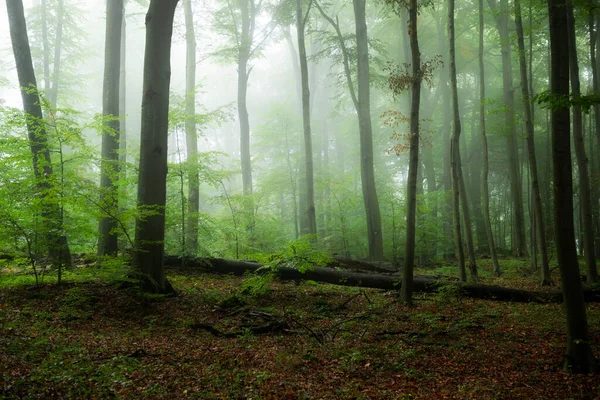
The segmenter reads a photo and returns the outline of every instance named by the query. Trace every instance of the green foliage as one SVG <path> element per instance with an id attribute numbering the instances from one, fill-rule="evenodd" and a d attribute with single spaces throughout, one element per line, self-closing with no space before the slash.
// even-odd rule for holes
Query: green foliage
<path id="1" fill-rule="evenodd" d="M 265 259 L 271 267 L 276 267 L 280 265 L 284 265 L 288 267 L 297 269 L 301 272 L 305 272 L 317 266 L 323 267 L 334 261 L 329 254 L 317 249 L 313 242 L 314 238 L 310 235 L 306 235 L 298 239 L 289 243 L 284 250 L 266 257 Z"/>

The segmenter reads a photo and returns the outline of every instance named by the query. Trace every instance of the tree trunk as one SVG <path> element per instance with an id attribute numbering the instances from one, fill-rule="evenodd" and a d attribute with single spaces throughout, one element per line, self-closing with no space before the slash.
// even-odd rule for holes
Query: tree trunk
<path id="1" fill-rule="evenodd" d="M 102 136 L 102 153 L 100 187 L 100 202 L 104 214 L 99 222 L 99 239 L 97 253 L 99 257 L 107 255 L 113 256 L 117 254 L 118 248 L 117 222 L 118 214 L 118 200 L 119 196 L 117 184 L 119 171 L 119 157 L 120 123 L 118 117 L 120 109 L 119 104 L 120 65 L 121 45 L 121 32 L 123 16 L 123 0 L 107 1 L 106 14 L 105 57 L 103 91 L 103 117 L 105 118 Z"/>
<path id="2" fill-rule="evenodd" d="M 589 19 L 590 55 L 590 61 L 592 73 L 592 82 L 593 94 L 600 97 L 600 78 L 598 75 L 598 67 L 596 54 L 597 50 L 598 26 L 595 22 L 595 17 L 593 12 L 589 12 Z M 593 107 L 594 132 L 590 134 L 595 139 L 596 161 L 593 165 L 592 172 L 592 176 L 597 178 L 600 177 L 600 104 L 596 103 Z M 600 201 L 600 185 L 593 185 L 592 190 L 593 220 L 595 227 L 595 247 L 598 257 L 598 252 L 600 252 L 600 210 L 598 205 Z M 594 146 L 590 146 L 591 150 Z M 593 150 L 590 154 L 594 154 Z"/>
<path id="3" fill-rule="evenodd" d="M 535 225 L 538 229 L 537 236 L 540 251 L 542 266 L 542 285 L 547 285 L 551 284 L 549 264 L 545 234 L 546 231 L 539 184 L 535 148 L 533 118 L 532 120 L 528 77 L 526 60 L 520 0 L 514 0 L 515 14 L 515 21 L 517 34 L 519 53 L 519 59 L 523 105 L 529 165 L 533 202 L 533 211 L 535 219 Z M 535 256 L 532 251 L 531 257 Z"/>
<path id="4" fill-rule="evenodd" d="M 421 64 L 418 38 L 417 7 L 417 0 L 410 0 L 408 14 L 409 12 L 409 26 L 408 30 L 410 37 L 411 59 L 412 70 L 411 99 L 410 131 L 409 134 L 410 140 L 409 163 L 406 200 L 407 207 L 406 226 L 405 259 L 402 274 L 404 283 L 401 288 L 400 295 L 401 301 L 410 306 L 412 305 L 413 275 L 415 252 L 415 233 L 417 178 L 417 174 L 419 162 L 419 123 L 421 88 Z"/>
<path id="5" fill-rule="evenodd" d="M 56 30 L 53 66 L 52 83 L 52 88 L 48 95 L 48 100 L 53 107 L 57 107 L 57 100 L 59 87 L 61 58 L 63 25 L 64 17 L 64 0 L 58 0 L 56 20 Z"/>
<path id="6" fill-rule="evenodd" d="M 569 108 L 558 103 L 553 106 L 551 115 L 554 189 L 554 209 L 557 258 L 561 276 L 567 326 L 567 350 L 564 366 L 564 370 L 572 372 L 587 373 L 595 369 L 595 361 L 591 348 L 587 319 L 575 243 L 573 216 L 573 198 Z M 569 64 L 564 62 L 569 56 L 567 5 L 566 0 L 548 0 L 548 6 L 550 23 L 551 65 L 550 83 L 552 96 L 564 99 L 569 98 Z"/>
<path id="7" fill-rule="evenodd" d="M 238 91 L 237 95 L 238 115 L 240 126 L 240 145 L 243 191 L 244 195 L 249 196 L 252 194 L 252 172 L 250 150 L 250 132 L 249 119 L 247 107 L 247 90 L 249 74 L 248 67 L 253 38 L 251 30 L 251 23 L 254 17 L 250 10 L 250 0 L 239 0 L 239 5 L 241 13 L 241 34 L 239 46 L 238 61 Z M 246 210 L 251 213 L 248 216 L 252 221 L 253 217 L 253 206 L 249 206 Z"/>
<path id="8" fill-rule="evenodd" d="M 486 232 L 488 246 L 493 267 L 493 274 L 500 277 L 501 271 L 498 261 L 490 217 L 489 202 L 489 189 L 488 185 L 489 165 L 488 146 L 487 141 L 485 117 L 485 85 L 484 52 L 484 15 L 483 0 L 478 0 L 479 10 L 479 48 L 478 52 L 479 70 L 479 87 L 480 91 L 479 95 L 480 105 L 479 113 L 480 119 L 480 129 L 483 159 L 482 160 L 481 185 L 483 219 Z"/>
<path id="9" fill-rule="evenodd" d="M 460 214 L 460 158 L 459 139 L 461 131 L 461 125 L 459 116 L 455 54 L 454 4 L 455 0 L 448 0 L 448 24 L 450 75 L 450 86 L 453 115 L 453 129 L 450 146 L 450 153 L 452 185 L 452 200 L 453 222 L 453 228 L 457 261 L 459 270 L 459 278 L 462 282 L 466 281 L 466 274 L 464 252 L 462 238 Z"/>
<path id="10" fill-rule="evenodd" d="M 37 195 L 41 197 L 42 208 L 41 213 L 44 223 L 43 241 L 46 246 L 53 265 L 60 270 L 63 265 L 71 267 L 71 257 L 67 239 L 63 232 L 61 212 L 58 204 L 53 200 L 47 198 L 53 192 L 52 179 L 53 170 L 47 135 L 43 118 L 29 43 L 23 7 L 22 0 L 6 0 L 11 40 L 24 109 L 26 116 L 28 138 L 32 155 L 32 164 L 34 175 L 36 179 Z"/>
<path id="11" fill-rule="evenodd" d="M 579 174 L 579 196 L 581 216 L 581 230 L 583 237 L 583 246 L 587 269 L 587 283 L 592 284 L 598 282 L 598 276 L 596 264 L 596 255 L 594 237 L 591 196 L 591 186 L 589 176 L 588 160 L 585 149 L 585 145 L 583 133 L 583 117 L 581 107 L 576 101 L 573 106 L 573 137 L 576 157 Z M 579 99 L 581 95 L 579 72 L 576 43 L 575 22 L 573 10 L 573 5 L 569 2 L 567 7 L 567 19 L 569 34 L 569 49 L 571 93 L 575 100 Z"/>
<path id="12" fill-rule="evenodd" d="M 370 76 L 365 6 L 366 0 L 353 0 L 356 28 L 358 92 L 358 110 L 360 138 L 360 157 L 362 192 L 365 206 L 369 249 L 369 259 L 374 260 L 383 260 L 383 245 L 381 219 L 378 199 L 376 189 L 374 169 L 373 144 L 371 119 L 370 94 Z"/>
<path id="13" fill-rule="evenodd" d="M 196 59 L 196 44 L 194 23 L 191 0 L 183 0 L 186 32 L 186 86 L 185 109 L 186 116 L 185 121 L 186 140 L 187 160 L 189 165 L 188 174 L 188 190 L 187 209 L 188 209 L 186 229 L 186 253 L 192 256 L 196 256 L 198 245 L 198 230 L 199 222 L 198 218 L 199 208 L 199 188 L 198 153 L 197 134 L 195 120 Z"/>
<path id="14" fill-rule="evenodd" d="M 489 5 L 496 17 L 496 24 L 500 36 L 502 57 L 503 83 L 503 97 L 506 108 L 504 119 L 506 129 L 508 164 L 508 168 L 511 191 L 511 197 L 514 213 L 514 230 L 513 234 L 514 240 L 512 245 L 515 256 L 522 257 L 527 254 L 525 234 L 524 213 L 519 167 L 518 150 L 514 113 L 514 96 L 510 41 L 510 37 L 508 27 L 509 15 L 508 4 L 508 0 L 500 0 L 499 11 L 495 0 L 488 0 Z"/>
<path id="15" fill-rule="evenodd" d="M 171 72 L 170 65 L 171 42 L 174 14 L 178 0 L 151 0 L 146 18 L 146 40 L 144 64 L 141 130 L 141 138 L 138 189 L 138 209 L 139 215 L 136 221 L 135 253 L 137 265 L 142 275 L 141 289 L 143 292 L 164 293 L 172 292 L 172 288 L 166 278 L 164 271 L 164 247 L 166 188 L 168 145 L 168 121 L 170 76 Z"/>
<path id="16" fill-rule="evenodd" d="M 299 60 L 301 80 L 303 128 L 304 138 L 306 197 L 305 209 L 300 211 L 306 214 L 307 223 L 306 230 L 303 234 L 316 235 L 317 231 L 315 206 L 314 197 L 314 183 L 312 139 L 310 112 L 310 96 L 308 70 L 305 40 L 305 27 L 306 23 L 312 3 L 310 1 L 308 7 L 306 14 L 303 13 L 302 6 L 302 0 L 296 0 L 296 20 Z"/>
<path id="17" fill-rule="evenodd" d="M 193 268 L 202 272 L 220 274 L 243 276 L 249 273 L 266 274 L 273 273 L 278 279 L 297 281 L 307 280 L 337 285 L 388 290 L 397 290 L 402 288 L 402 282 L 397 275 L 371 274 L 361 273 L 335 269 L 337 263 L 332 263 L 332 268 L 314 267 L 302 272 L 294 268 L 283 266 L 278 266 L 274 268 L 266 268 L 263 264 L 255 262 L 212 258 L 182 259 L 178 257 L 166 256 L 165 265 L 176 267 L 186 266 L 186 270 L 191 272 Z M 478 284 L 460 284 L 453 280 L 444 279 L 437 276 L 420 275 L 414 277 L 413 287 L 416 292 L 435 293 L 449 285 L 454 285 L 457 289 L 457 294 L 465 297 L 498 301 L 525 302 L 531 302 L 543 304 L 561 302 L 563 297 L 561 291 L 543 292 L 529 291 L 497 286 Z M 587 290 L 584 293 L 586 300 L 595 302 L 600 301 L 600 292 Z"/>

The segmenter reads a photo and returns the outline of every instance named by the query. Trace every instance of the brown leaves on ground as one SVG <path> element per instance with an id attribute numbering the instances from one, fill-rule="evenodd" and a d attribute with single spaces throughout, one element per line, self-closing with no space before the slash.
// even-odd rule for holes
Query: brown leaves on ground
<path id="1" fill-rule="evenodd" d="M 431 296 L 418 298 L 418 306 L 411 309 L 399 305 L 394 293 L 304 283 L 299 285 L 271 283 L 268 291 L 250 296 L 242 292 L 240 278 L 199 275 L 173 275 L 169 277 L 181 294 L 175 298 L 139 299 L 136 288 L 120 289 L 115 285 L 96 283 L 43 287 L 38 291 L 22 287 L 3 290 L 0 297 L 0 398 L 78 398 L 173 399 L 177 398 L 328 399 L 498 399 L 592 399 L 600 397 L 600 383 L 595 376 L 565 374 L 559 369 L 566 344 L 562 305 L 509 304 Z M 599 305 L 589 305 L 589 316 L 595 353 L 600 353 Z M 254 329 L 271 323 L 272 329 Z"/>

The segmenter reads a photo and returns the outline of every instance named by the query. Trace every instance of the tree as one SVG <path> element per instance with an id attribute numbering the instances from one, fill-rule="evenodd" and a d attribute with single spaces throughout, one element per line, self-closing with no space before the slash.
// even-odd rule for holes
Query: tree
<path id="1" fill-rule="evenodd" d="M 557 258 L 561 277 L 567 328 L 567 351 L 563 366 L 566 371 L 581 373 L 589 373 L 597 368 L 591 347 L 586 311 L 582 290 L 574 233 L 572 171 L 570 136 L 570 118 L 568 105 L 569 89 L 569 64 L 564 62 L 569 56 L 569 42 L 566 0 L 548 0 L 551 57 L 550 91 L 551 97 L 555 99 L 550 105 L 551 115 L 554 190 L 554 209 Z"/>
<path id="2" fill-rule="evenodd" d="M 409 166 L 407 188 L 407 200 L 405 258 L 403 269 L 401 293 L 401 301 L 408 305 L 412 305 L 413 274 L 415 253 L 415 230 L 417 179 L 417 173 L 419 162 L 419 120 L 421 87 L 422 73 L 418 37 L 417 8 L 417 0 L 410 0 L 408 12 L 409 14 L 409 25 L 408 30 L 410 37 L 411 59 L 412 70 L 410 132 L 409 131 L 410 143 Z"/>
<path id="3" fill-rule="evenodd" d="M 537 229 L 537 234 L 542 264 L 542 285 L 547 285 L 551 284 L 550 277 L 549 260 L 547 251 L 545 221 L 544 221 L 539 182 L 535 146 L 533 121 L 530 102 L 529 81 L 527 73 L 527 67 L 525 55 L 525 50 L 520 0 L 514 0 L 515 16 L 515 23 L 516 27 L 519 52 L 519 59 L 523 105 L 525 120 L 526 138 L 533 200 L 533 206 L 535 222 L 534 225 Z"/>
<path id="4" fill-rule="evenodd" d="M 146 37 L 141 118 L 141 137 L 138 188 L 138 217 L 136 221 L 135 252 L 135 261 L 142 274 L 141 287 L 142 292 L 167 293 L 174 291 L 165 276 L 164 259 L 165 216 L 168 143 L 168 121 L 170 78 L 171 71 L 170 66 L 171 40 L 173 28 L 174 12 L 179 0 L 151 0 L 146 17 Z"/>
<path id="5" fill-rule="evenodd" d="M 301 91 L 304 139 L 305 159 L 306 205 L 306 210 L 301 210 L 302 213 L 306 212 L 307 218 L 307 231 L 303 233 L 314 235 L 317 233 L 315 204 L 314 197 L 313 157 L 311 124 L 310 111 L 310 96 L 307 58 L 305 40 L 305 30 L 307 21 L 312 4 L 312 0 L 310 0 L 305 14 L 302 9 L 302 0 L 296 0 L 296 20 L 298 47 L 299 61 L 301 77 Z"/>
<path id="6" fill-rule="evenodd" d="M 120 123 L 118 118 L 120 110 L 120 67 L 121 45 L 121 32 L 123 16 L 123 0 L 107 1 L 106 15 L 105 58 L 103 92 L 103 105 L 104 127 L 102 138 L 102 155 L 100 189 L 100 203 L 108 213 L 99 220 L 99 240 L 97 254 L 101 257 L 105 255 L 116 255 L 118 248 L 117 224 L 115 218 L 118 212 L 118 193 L 117 182 L 119 171 L 119 159 Z"/>
<path id="7" fill-rule="evenodd" d="M 358 98 L 357 96 L 360 142 L 360 163 L 362 188 L 367 224 L 369 255 L 370 260 L 383 260 L 383 245 L 381 219 L 375 180 L 372 129 L 371 120 L 369 63 L 368 42 L 365 8 L 366 0 L 353 0 L 356 29 L 357 57 L 357 76 Z"/>
<path id="8" fill-rule="evenodd" d="M 365 9 L 365 0 L 360 0 L 353 0 L 356 29 L 357 59 L 357 79 L 358 95 L 355 89 L 350 66 L 350 52 L 345 43 L 344 36 L 341 31 L 338 17 L 334 19 L 325 13 L 319 3 L 315 0 L 315 5 L 321 14 L 330 24 L 334 28 L 343 58 L 344 73 L 350 95 L 358 116 L 360 141 L 360 165 L 363 200 L 365 209 L 367 226 L 369 256 L 370 260 L 379 260 L 383 258 L 383 244 L 380 211 L 376 188 L 374 171 L 372 130 L 370 110 L 370 89 L 369 58 Z"/>
<path id="9" fill-rule="evenodd" d="M 53 188 L 53 171 L 46 129 L 43 118 L 31 54 L 22 0 L 6 0 L 12 45 L 27 124 L 28 138 L 32 155 L 32 162 L 33 172 L 37 182 L 37 195 L 42 199 L 42 216 L 45 227 L 43 234 L 53 266 L 60 268 L 64 265 L 71 266 L 71 255 L 66 236 L 63 231 L 61 210 L 55 201 L 46 201 L 52 196 Z"/>
<path id="10" fill-rule="evenodd" d="M 188 212 L 187 216 L 186 251 L 189 255 L 196 255 L 198 244 L 198 228 L 199 224 L 198 220 L 199 204 L 199 174 L 197 166 L 198 151 L 196 121 L 195 120 L 196 64 L 196 44 L 194 24 L 191 0 L 183 0 L 183 5 L 185 17 L 186 37 L 186 88 L 185 107 L 186 119 L 185 123 L 186 139 L 187 159 L 191 161 L 188 179 L 188 200 L 187 202 Z"/>
<path id="11" fill-rule="evenodd" d="M 587 268 L 587 282 L 591 284 L 598 282 L 598 276 L 596 264 L 596 253 L 594 239 L 594 232 L 592 220 L 591 185 L 589 176 L 588 159 L 585 148 L 585 144 L 583 134 L 583 117 L 581 107 L 576 100 L 573 106 L 573 133 L 575 152 L 578 167 L 579 187 L 579 200 L 581 212 L 581 225 L 583 233 L 583 245 Z M 576 43 L 575 20 L 573 6 L 569 0 L 567 11 L 567 18 L 569 38 L 569 56 L 570 76 L 572 95 L 575 100 L 581 99 L 581 95 L 578 60 Z"/>
<path id="12" fill-rule="evenodd" d="M 508 26 L 509 17 L 508 0 L 500 0 L 499 6 L 496 0 L 488 0 L 488 3 L 495 17 L 497 29 L 500 36 L 502 57 L 503 85 L 503 99 L 505 107 L 504 120 L 506 132 L 509 178 L 510 184 L 511 200 L 514 212 L 513 224 L 514 236 L 513 251 L 515 255 L 520 257 L 527 254 L 525 236 L 524 213 L 518 155 L 518 149 L 514 113 L 514 96 L 510 40 Z"/>
<path id="13" fill-rule="evenodd" d="M 449 0 L 448 7 L 448 28 L 450 69 L 449 67 L 451 97 L 452 101 L 453 117 L 453 129 L 450 149 L 451 153 L 452 183 L 452 204 L 453 212 L 454 234 L 457 258 L 459 270 L 459 276 L 462 282 L 466 280 L 465 262 L 460 221 L 460 206 L 462 205 L 465 233 L 469 259 L 469 267 L 471 279 L 477 282 L 477 268 L 475 260 L 471 225 L 465 188 L 461 162 L 459 140 L 461 133 L 461 124 L 459 111 L 457 81 L 455 47 L 455 35 L 454 20 L 455 4 L 454 0 Z"/>
<path id="14" fill-rule="evenodd" d="M 480 93 L 479 97 L 480 105 L 479 111 L 480 121 L 480 129 L 483 159 L 482 160 L 481 185 L 483 217 L 490 255 L 492 261 L 494 274 L 498 276 L 502 273 L 499 265 L 490 218 L 489 201 L 489 187 L 488 183 L 489 169 L 489 164 L 488 145 L 486 132 L 485 111 L 485 80 L 484 57 L 484 47 L 483 43 L 484 33 L 484 17 L 483 0 L 478 0 L 479 12 L 479 48 L 478 52 L 479 70 L 479 85 Z"/>

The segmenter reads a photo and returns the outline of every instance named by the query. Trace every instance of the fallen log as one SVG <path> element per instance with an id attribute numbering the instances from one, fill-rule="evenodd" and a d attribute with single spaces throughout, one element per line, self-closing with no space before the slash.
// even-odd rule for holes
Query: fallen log
<path id="1" fill-rule="evenodd" d="M 184 259 L 172 256 L 165 256 L 165 265 L 169 267 L 184 267 L 209 273 L 222 274 L 231 274 L 239 276 L 249 273 L 272 273 L 280 279 L 296 281 L 309 280 L 324 283 L 347 286 L 392 290 L 398 290 L 401 285 L 400 277 L 380 274 L 368 274 L 316 267 L 303 272 L 296 269 L 283 266 L 272 268 L 258 262 L 223 259 L 219 258 L 193 258 Z M 418 292 L 435 293 L 442 288 L 452 285 L 456 288 L 458 294 L 469 298 L 484 299 L 499 301 L 549 303 L 562 302 L 562 292 L 557 290 L 545 292 L 523 290 L 491 285 L 461 283 L 426 275 L 417 275 L 414 279 L 414 290 Z M 586 302 L 595 302 L 600 301 L 600 291 L 594 291 L 587 289 L 583 291 Z"/>

